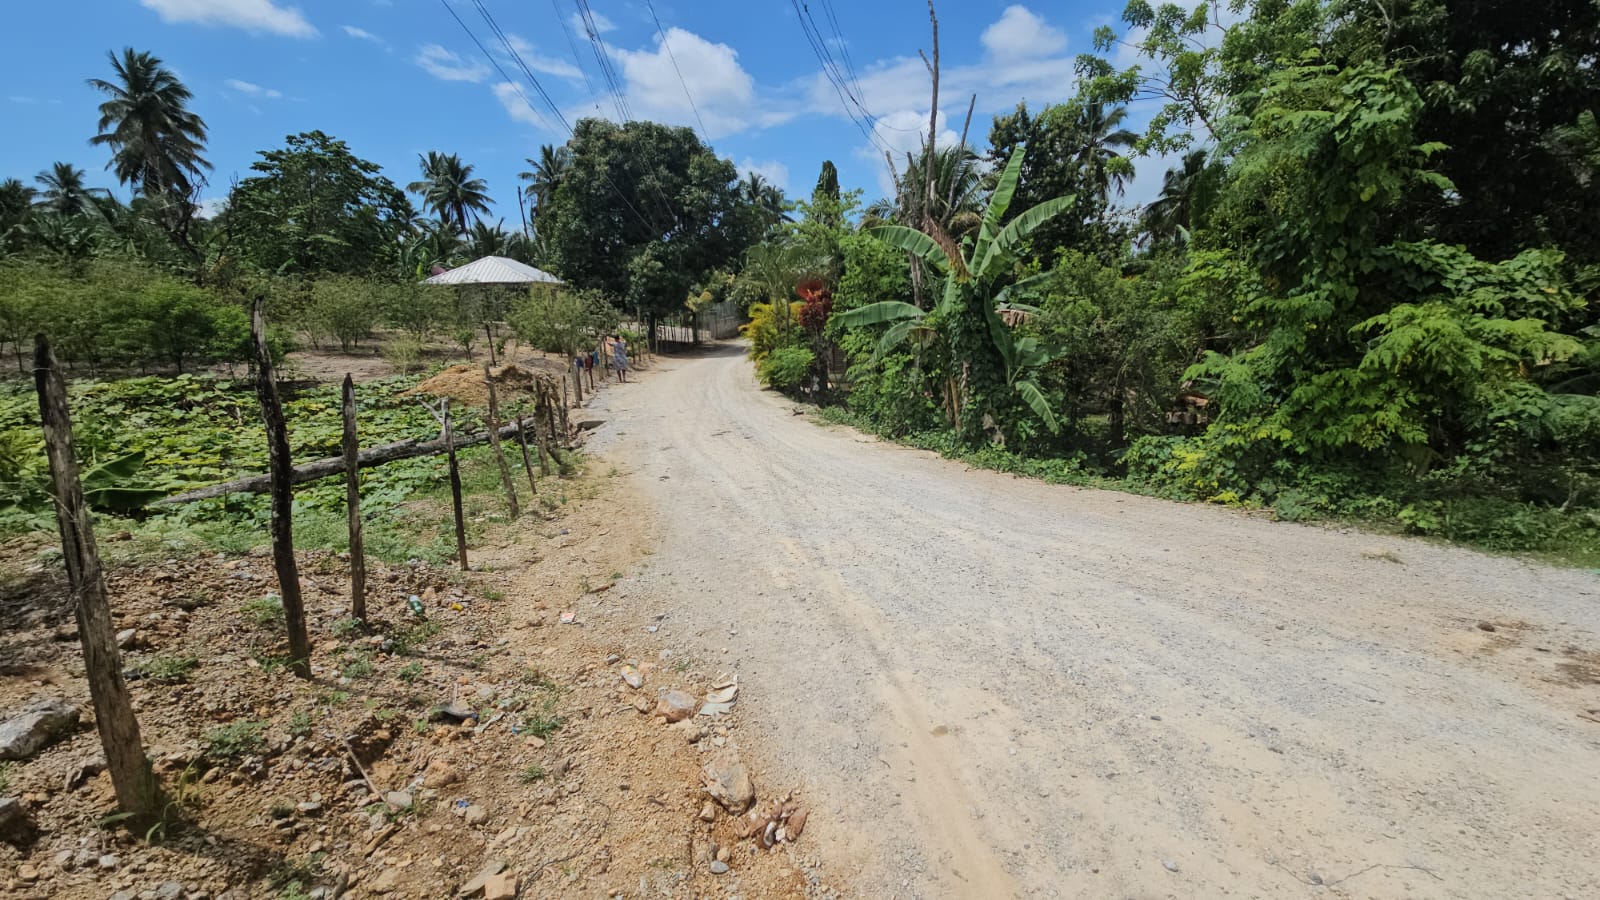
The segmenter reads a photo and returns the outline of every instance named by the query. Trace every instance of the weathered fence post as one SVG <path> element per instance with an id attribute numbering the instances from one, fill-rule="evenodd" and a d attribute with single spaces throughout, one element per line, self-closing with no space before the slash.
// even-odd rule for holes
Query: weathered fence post
<path id="1" fill-rule="evenodd" d="M 141 821 L 157 815 L 164 801 L 141 741 L 140 729 L 123 676 L 103 574 L 79 476 L 65 386 L 47 341 L 42 334 L 35 337 L 34 374 L 48 459 L 54 488 L 56 514 L 97 728 L 120 810 Z"/>
<path id="2" fill-rule="evenodd" d="M 342 384 L 342 409 L 343 427 L 342 448 L 345 464 L 351 581 L 351 616 L 365 625 L 366 619 L 365 585 L 366 581 L 363 528 L 360 506 L 359 473 L 359 450 L 353 382 L 352 376 L 347 373 Z"/>
<path id="3" fill-rule="evenodd" d="M 469 571 L 461 482 L 458 459 L 455 448 L 449 408 L 449 397 L 444 397 L 441 402 L 441 414 L 442 436 L 446 446 L 456 540 L 460 567 L 463 572 Z"/>
<path id="4" fill-rule="evenodd" d="M 523 459 L 525 472 L 529 485 L 531 495 L 536 498 L 538 494 L 535 474 L 527 443 L 528 437 L 523 415 L 519 413 L 516 417 L 517 437 Z"/>
<path id="5" fill-rule="evenodd" d="M 291 659 L 291 670 L 300 678 L 311 679 L 310 657 L 311 653 L 293 545 L 292 524 L 293 465 L 285 421 L 275 381 L 270 351 L 267 343 L 264 313 L 265 297 L 257 297 L 252 309 L 252 334 L 257 372 L 256 389 L 267 435 L 271 478 L 271 535 L 275 570 L 279 583 L 281 600 L 285 615 Z"/>
<path id="6" fill-rule="evenodd" d="M 507 461 L 503 452 L 499 436 L 500 422 L 496 389 L 494 384 L 490 366 L 485 363 L 483 368 L 488 400 L 488 426 L 491 449 L 497 463 L 503 487 L 506 493 L 510 516 L 514 519 L 520 516 L 519 504 Z"/>

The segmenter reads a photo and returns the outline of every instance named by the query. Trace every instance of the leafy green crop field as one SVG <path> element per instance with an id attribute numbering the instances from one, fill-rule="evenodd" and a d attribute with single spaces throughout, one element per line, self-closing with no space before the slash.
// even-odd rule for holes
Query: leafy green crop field
<path id="1" fill-rule="evenodd" d="M 252 384 L 248 381 L 186 375 L 75 382 L 68 387 L 78 452 L 87 472 L 106 462 L 134 459 L 126 481 L 135 487 L 170 494 L 267 470 L 266 438 Z M 0 533 L 54 528 L 47 500 L 48 476 L 35 396 L 29 384 L 13 381 L 0 388 L 0 527 Z M 241 494 L 179 506 L 120 511 L 137 535 L 166 536 L 185 531 L 220 549 L 246 549 L 264 539 L 268 514 L 265 495 Z M 375 552 L 382 556 L 446 556 L 449 547 L 384 546 L 384 525 L 404 503 L 441 489 L 445 480 L 445 459 L 438 457 L 397 461 L 362 471 L 363 516 L 378 526 Z M 420 381 L 418 375 L 368 382 L 357 387 L 359 437 L 362 446 L 437 435 L 438 424 L 417 398 L 403 395 Z M 282 390 L 294 459 L 302 462 L 338 454 L 342 432 L 338 385 L 283 386 Z M 316 546 L 342 546 L 345 491 L 343 478 L 330 478 L 296 487 L 297 534 Z M 470 491 L 484 466 L 483 448 L 472 448 L 462 453 Z M 453 408 L 460 430 L 479 429 L 482 415 L 469 408 Z M 103 525 L 109 528 L 117 510 L 100 510 Z"/>

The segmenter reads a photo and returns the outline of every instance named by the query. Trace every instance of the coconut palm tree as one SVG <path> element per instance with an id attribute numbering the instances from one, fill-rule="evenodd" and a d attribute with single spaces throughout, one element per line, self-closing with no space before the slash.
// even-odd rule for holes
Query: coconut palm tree
<path id="1" fill-rule="evenodd" d="M 786 201 L 782 189 L 769 183 L 764 176 L 756 172 L 749 172 L 743 180 L 739 182 L 737 189 L 738 194 L 745 203 L 755 208 L 765 222 L 771 227 L 783 222 L 792 221 L 792 217 L 785 210 Z"/>
<path id="2" fill-rule="evenodd" d="M 1144 223 L 1150 235 L 1158 241 L 1171 240 L 1186 242 L 1192 229 L 1206 217 L 1216 196 L 1219 171 L 1210 161 L 1207 149 L 1201 148 L 1186 153 L 1179 166 L 1167 171 L 1164 176 L 1161 194 L 1145 208 Z"/>
<path id="3" fill-rule="evenodd" d="M 90 140 L 93 145 L 111 147 L 114 156 L 107 167 L 115 171 L 119 180 L 147 196 L 189 198 L 211 165 L 202 155 L 208 131 L 202 118 L 187 108 L 193 94 L 156 56 L 127 47 L 119 58 L 114 52 L 108 55 L 116 75 L 115 80 L 91 79 L 88 84 L 108 97 L 100 106 L 99 133 Z"/>
<path id="4" fill-rule="evenodd" d="M 571 151 L 565 146 L 557 147 L 549 144 L 541 146 L 539 157 L 525 159 L 531 169 L 518 174 L 518 178 L 529 184 L 525 192 L 529 199 L 535 218 L 539 209 L 544 208 L 571 168 Z"/>
<path id="5" fill-rule="evenodd" d="M 1078 159 L 1086 180 L 1103 197 L 1108 197 L 1113 188 L 1120 197 L 1133 175 L 1132 168 L 1122 157 L 1117 148 L 1130 148 L 1138 141 L 1138 135 L 1122 126 L 1128 114 L 1127 108 L 1122 106 L 1111 108 L 1104 102 L 1088 102 L 1080 112 L 1076 124 L 1081 142 Z"/>
<path id="6" fill-rule="evenodd" d="M 34 180 L 43 188 L 37 194 L 39 198 L 37 202 L 40 207 L 56 214 L 71 217 L 96 209 L 92 192 L 85 184 L 86 173 L 66 162 L 55 162 L 51 169 L 40 173 Z"/>
<path id="7" fill-rule="evenodd" d="M 38 192 L 18 179 L 10 178 L 0 182 L 0 235 L 3 235 L 12 228 L 22 223 L 29 215 Z"/>
<path id="8" fill-rule="evenodd" d="M 948 146 L 935 149 L 933 162 L 934 200 L 931 208 L 933 221 L 947 234 L 958 239 L 981 224 L 985 192 L 984 176 L 979 166 L 980 158 L 968 147 Z M 927 155 L 925 150 L 915 158 L 908 157 L 906 170 L 898 176 L 898 190 L 895 198 L 881 200 L 867 208 L 865 224 L 897 223 L 919 228 L 925 226 Z"/>
<path id="9" fill-rule="evenodd" d="M 476 219 L 479 213 L 487 213 L 491 202 L 485 181 L 473 177 L 474 166 L 462 162 L 458 155 L 432 151 L 419 158 L 423 178 L 408 185 L 407 190 L 420 195 L 426 207 L 435 211 L 443 223 L 454 228 L 457 233 L 465 234 L 469 228 L 468 215 Z"/>

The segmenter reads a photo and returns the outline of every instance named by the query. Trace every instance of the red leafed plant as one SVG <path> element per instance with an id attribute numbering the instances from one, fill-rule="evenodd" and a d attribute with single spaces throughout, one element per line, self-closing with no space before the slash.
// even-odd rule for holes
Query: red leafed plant
<path id="1" fill-rule="evenodd" d="M 794 291 L 805 300 L 805 306 L 800 307 L 800 327 L 819 335 L 827 321 L 828 316 L 834 314 L 834 291 L 827 290 L 827 286 L 818 279 L 808 279 L 796 286 Z"/>

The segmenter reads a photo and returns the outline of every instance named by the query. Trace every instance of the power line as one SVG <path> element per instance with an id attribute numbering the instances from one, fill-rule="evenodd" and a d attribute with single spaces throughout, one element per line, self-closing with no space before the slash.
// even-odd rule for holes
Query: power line
<path id="1" fill-rule="evenodd" d="M 662 45 L 666 50 L 682 87 L 701 130 L 702 135 L 709 145 L 710 139 L 707 129 L 676 59 L 653 4 L 653 0 L 646 0 L 646 4 L 652 16 L 662 41 Z"/>
<path id="2" fill-rule="evenodd" d="M 626 101 L 626 93 L 622 86 L 621 79 L 611 61 L 606 47 L 587 0 L 575 0 L 575 4 L 595 55 L 597 64 L 603 77 L 614 97 L 619 115 L 624 122 L 631 120 L 632 116 Z"/>
<path id="3" fill-rule="evenodd" d="M 507 53 L 518 66 L 562 126 L 570 133 L 572 128 L 560 110 L 558 105 L 538 80 L 517 49 L 480 0 L 473 0 L 473 5 L 494 34 L 498 37 Z"/>
<path id="4" fill-rule="evenodd" d="M 873 147 L 885 152 L 890 150 L 877 135 L 869 121 L 865 121 L 852 110 L 853 104 L 870 119 L 870 115 L 856 97 L 826 46 L 825 41 L 810 14 L 808 6 L 799 0 L 790 0 L 810 48 L 822 68 L 824 75 L 838 94 L 844 112 Z"/>
<path id="5" fill-rule="evenodd" d="M 587 94 L 594 102 L 594 108 L 599 114 L 598 94 L 584 64 L 571 28 L 568 24 L 567 19 L 559 4 L 559 0 L 551 0 L 552 8 L 574 58 L 578 70 L 582 75 Z"/>
<path id="6" fill-rule="evenodd" d="M 543 118 L 514 79 L 509 75 L 473 32 L 449 4 L 448 0 L 438 0 L 488 61 L 516 91 L 517 94 L 535 117 L 543 121 Z M 601 170 L 601 176 L 623 204 L 641 224 L 651 231 L 657 230 L 657 226 L 642 215 L 604 170 Z M 570 135 L 573 129 L 555 107 L 554 102 L 534 78 L 534 83 L 540 94 L 556 113 L 561 123 Z M 480 13 L 488 14 L 478 1 L 474 0 L 475 5 L 480 6 Z"/>

